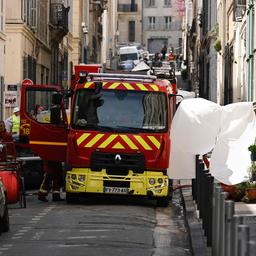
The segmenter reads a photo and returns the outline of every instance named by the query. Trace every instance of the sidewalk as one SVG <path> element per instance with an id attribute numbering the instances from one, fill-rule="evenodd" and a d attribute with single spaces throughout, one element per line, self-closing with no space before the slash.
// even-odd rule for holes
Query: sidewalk
<path id="1" fill-rule="evenodd" d="M 202 228 L 202 222 L 197 215 L 199 215 L 194 201 L 192 197 L 192 188 L 186 185 L 191 185 L 191 180 L 180 180 L 181 186 L 186 186 L 186 187 L 181 188 L 181 192 L 184 202 L 184 214 L 186 218 L 186 222 L 190 238 L 192 253 L 192 255 L 197 256 L 211 256 L 211 247 L 207 247 L 206 243 L 206 239 L 204 235 L 204 231 Z M 235 214 L 252 214 L 256 215 L 256 204 L 248 204 L 241 202 L 235 202 Z M 256 242 L 256 225 L 250 225 L 250 235 Z"/>

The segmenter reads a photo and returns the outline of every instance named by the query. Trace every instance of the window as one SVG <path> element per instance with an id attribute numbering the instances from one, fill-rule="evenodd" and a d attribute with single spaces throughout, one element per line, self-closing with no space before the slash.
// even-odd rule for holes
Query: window
<path id="1" fill-rule="evenodd" d="M 53 94 L 57 92 L 51 89 L 47 90 L 41 90 L 37 88 L 33 89 L 28 89 L 26 92 L 26 100 L 27 98 L 26 105 L 26 111 L 29 116 L 35 120 L 40 123 L 44 123 L 45 124 L 50 123 L 50 119 L 52 107 L 52 100 Z M 62 114 L 61 116 L 61 120 L 63 120 Z"/>
<path id="2" fill-rule="evenodd" d="M 164 132 L 168 126 L 167 109 L 167 98 L 164 93 L 160 93 L 145 91 L 113 90 L 102 90 L 98 94 L 93 90 L 77 90 L 74 103 L 72 126 L 79 129 L 91 130 L 123 132 Z"/>
<path id="3" fill-rule="evenodd" d="M 155 17 L 149 17 L 149 29 L 155 29 Z"/>
<path id="4" fill-rule="evenodd" d="M 129 21 L 129 25 L 128 32 L 129 30 L 128 34 L 129 32 L 128 38 L 129 42 L 134 42 L 135 40 L 135 21 Z"/>
<path id="5" fill-rule="evenodd" d="M 170 30 L 168 29 L 172 29 L 171 28 L 172 17 L 170 16 L 166 16 L 165 19 L 165 29 Z"/>
<path id="6" fill-rule="evenodd" d="M 168 7 L 166 6 L 170 7 L 171 5 L 171 0 L 164 0 L 164 6 L 165 6 Z"/>
<path id="7" fill-rule="evenodd" d="M 147 0 L 146 5 L 148 7 L 155 7 L 155 0 Z"/>
<path id="8" fill-rule="evenodd" d="M 22 17 L 25 23 L 32 28 L 35 29 L 37 25 L 37 0 L 23 0 L 22 3 Z"/>
<path id="9" fill-rule="evenodd" d="M 5 0 L 0 0 L 0 31 L 3 31 L 4 29 L 4 8 L 3 3 L 4 5 L 3 1 Z"/>

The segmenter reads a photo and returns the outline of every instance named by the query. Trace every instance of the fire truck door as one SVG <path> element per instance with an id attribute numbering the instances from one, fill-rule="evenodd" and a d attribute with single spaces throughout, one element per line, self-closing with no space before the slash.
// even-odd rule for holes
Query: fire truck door
<path id="1" fill-rule="evenodd" d="M 31 86 L 27 86 L 25 90 L 22 90 L 21 105 L 21 115 L 20 138 L 26 138 L 30 148 L 40 156 L 43 160 L 60 161 L 65 161 L 67 144 L 67 116 L 64 108 L 64 104 L 61 104 L 60 121 L 57 125 L 51 122 L 51 113 L 53 106 L 52 99 L 54 94 L 58 93 L 58 90 L 53 86 L 37 86 L 33 85 Z"/>

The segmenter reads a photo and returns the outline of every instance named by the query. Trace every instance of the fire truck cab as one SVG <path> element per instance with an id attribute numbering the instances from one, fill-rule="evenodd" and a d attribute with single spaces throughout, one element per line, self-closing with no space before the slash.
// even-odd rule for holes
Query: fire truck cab
<path id="1" fill-rule="evenodd" d="M 68 167 L 66 174 L 66 202 L 71 202 L 83 193 L 114 194 L 151 197 L 157 200 L 158 205 L 164 206 L 168 205 L 169 197 L 169 180 L 167 174 L 167 169 L 169 164 L 170 146 L 170 125 L 176 106 L 176 95 L 171 85 L 162 80 L 157 80 L 155 76 L 99 73 L 88 73 L 85 79 L 78 79 L 71 92 L 65 94 L 59 86 L 22 84 L 21 99 L 21 115 L 20 140 L 29 145 L 42 159 L 65 162 Z M 70 123 L 68 120 L 65 108 L 65 98 L 68 95 L 72 97 L 70 112 Z M 39 104 L 48 114 L 49 118 L 37 118 L 38 114 L 36 110 Z"/>

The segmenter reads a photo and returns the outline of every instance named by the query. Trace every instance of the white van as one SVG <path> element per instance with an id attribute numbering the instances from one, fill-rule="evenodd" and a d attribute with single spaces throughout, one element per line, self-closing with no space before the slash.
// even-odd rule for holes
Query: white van
<path id="1" fill-rule="evenodd" d="M 124 47 L 120 47 L 119 50 L 119 65 L 120 69 L 127 70 L 131 70 L 135 65 L 135 64 L 139 62 L 140 55 L 138 50 L 136 46 L 126 46 Z"/>

